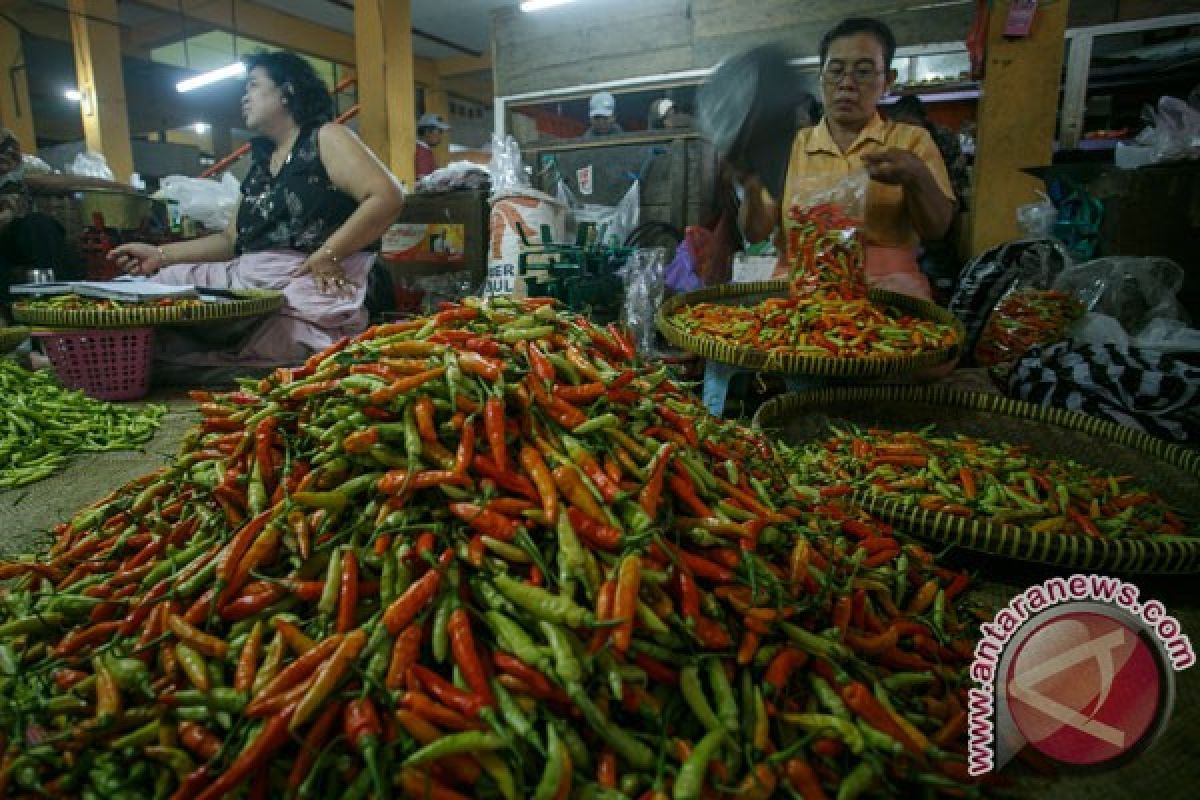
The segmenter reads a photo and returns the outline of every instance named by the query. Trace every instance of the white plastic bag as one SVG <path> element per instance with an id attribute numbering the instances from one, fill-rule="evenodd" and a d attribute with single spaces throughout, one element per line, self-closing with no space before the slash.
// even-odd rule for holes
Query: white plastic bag
<path id="1" fill-rule="evenodd" d="M 574 218 L 576 223 L 594 223 L 598 236 L 603 236 L 603 243 L 619 246 L 623 245 L 628 237 L 639 226 L 640 212 L 640 183 L 635 180 L 616 206 L 606 206 L 591 204 L 586 204 L 574 209 Z"/>
<path id="2" fill-rule="evenodd" d="M 240 202 L 240 185 L 236 178 L 226 172 L 220 181 L 173 175 L 162 179 L 157 197 L 177 203 L 181 214 L 195 220 L 209 230 L 223 230 L 227 228 Z"/>
<path id="3" fill-rule="evenodd" d="M 459 189 L 486 189 L 492 181 L 488 169 L 472 161 L 456 161 L 421 178 L 416 185 L 416 192 L 435 192 Z"/>
<path id="4" fill-rule="evenodd" d="M 105 157 L 101 154 L 88 151 L 77 154 L 75 158 L 67 167 L 67 174 L 111 180 L 115 179 L 113 173 L 107 164 Z"/>

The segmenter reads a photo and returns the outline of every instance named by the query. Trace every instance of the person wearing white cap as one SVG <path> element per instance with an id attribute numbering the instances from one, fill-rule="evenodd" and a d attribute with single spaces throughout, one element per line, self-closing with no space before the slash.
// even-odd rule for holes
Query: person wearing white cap
<path id="1" fill-rule="evenodd" d="M 615 108 L 615 100 L 612 94 L 607 92 L 601 92 L 591 96 L 589 104 L 589 116 L 592 124 L 584 134 L 584 138 L 589 138 L 624 133 L 623 128 L 614 120 Z"/>
<path id="2" fill-rule="evenodd" d="M 435 171 L 438 167 L 433 148 L 437 147 L 442 141 L 443 132 L 452 129 L 439 115 L 432 113 L 425 113 L 419 119 L 417 125 L 418 140 L 415 155 L 415 177 L 419 179 Z"/>

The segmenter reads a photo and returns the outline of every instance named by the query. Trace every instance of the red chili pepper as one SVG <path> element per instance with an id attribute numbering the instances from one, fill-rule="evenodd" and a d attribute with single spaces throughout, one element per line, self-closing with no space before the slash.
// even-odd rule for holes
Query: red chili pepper
<path id="1" fill-rule="evenodd" d="M 388 669 L 385 680 L 385 687 L 389 690 L 394 691 L 404 687 L 408 669 L 417 663 L 424 634 L 423 626 L 414 622 L 405 627 L 397 637 L 394 643 Z"/>
<path id="2" fill-rule="evenodd" d="M 455 662 L 466 682 L 480 699 L 484 706 L 493 707 L 496 702 L 489 684 L 488 677 L 480 660 L 467 612 L 464 608 L 460 607 L 451 612 L 447 625 L 451 647 Z"/>
<path id="3" fill-rule="evenodd" d="M 288 727 L 294 711 L 293 706 L 274 716 L 268 718 L 265 726 L 259 734 L 217 778 L 205 791 L 200 794 L 197 800 L 218 800 L 234 790 L 244 779 L 257 770 L 269 767 L 271 757 L 290 741 Z"/>
<path id="4" fill-rule="evenodd" d="M 476 337 L 467 340 L 463 345 L 465 349 L 478 354 L 494 358 L 501 355 L 503 351 L 501 344 L 494 339 L 480 337 Z"/>
<path id="5" fill-rule="evenodd" d="M 181 721 L 177 728 L 181 744 L 198 758 L 205 762 L 210 761 L 220 752 L 222 745 L 221 739 L 199 723 L 191 721 Z"/>
<path id="6" fill-rule="evenodd" d="M 586 406 L 605 395 L 608 389 L 602 382 L 592 382 L 574 386 L 556 385 L 553 390 L 552 395 L 575 406 Z"/>
<path id="7" fill-rule="evenodd" d="M 347 704 L 343 716 L 343 731 L 349 745 L 363 755 L 377 798 L 384 798 L 391 795 L 390 782 L 385 779 L 381 761 L 380 749 L 383 732 L 383 726 L 374 704 L 369 697 L 360 697 Z"/>
<path id="8" fill-rule="evenodd" d="M 504 371 L 504 363 L 500 361 L 475 352 L 460 352 L 457 357 L 459 366 L 464 373 L 477 376 L 492 384 L 500 380 Z"/>
<path id="9" fill-rule="evenodd" d="M 504 400 L 493 394 L 486 400 L 484 413 L 485 433 L 491 453 L 492 462 L 503 472 L 508 472 L 508 462 L 505 423 L 505 413 Z"/>
<path id="10" fill-rule="evenodd" d="M 653 520 L 657 517 L 658 505 L 667 468 L 674 453 L 674 445 L 667 444 L 660 449 L 645 485 L 639 493 L 638 502 L 644 512 Z"/>
<path id="11" fill-rule="evenodd" d="M 468 524 L 472 529 L 484 534 L 510 543 L 516 536 L 522 526 L 518 522 L 494 511 L 489 510 L 472 503 L 450 503 L 446 507 L 452 514 Z"/>
<path id="12" fill-rule="evenodd" d="M 468 717 L 474 718 L 478 716 L 484 705 L 483 701 L 479 696 L 470 694 L 458 688 L 448 681 L 424 666 L 417 664 L 410 668 L 409 674 L 414 677 L 419 684 L 433 695 L 437 700 L 451 709 Z"/>
<path id="13" fill-rule="evenodd" d="M 319 754 L 327 744 L 336 723 L 342 712 L 342 703 L 334 700 L 325 708 L 306 734 L 294 759 L 292 768 L 289 773 L 287 784 L 291 792 L 298 790 L 308 775 Z"/>
<path id="14" fill-rule="evenodd" d="M 532 480 L 541 498 L 542 509 L 545 516 L 545 525 L 552 528 L 557 522 L 559 508 L 558 491 L 553 476 L 537 448 L 525 444 L 519 452 L 519 461 L 522 467 Z"/>
<path id="15" fill-rule="evenodd" d="M 557 376 L 556 371 L 554 366 L 540 349 L 535 342 L 530 342 L 527 347 L 528 355 L 533 374 L 542 380 L 551 383 L 555 381 Z"/>
<path id="16" fill-rule="evenodd" d="M 434 568 L 416 581 L 385 610 L 382 621 L 391 635 L 395 636 L 410 623 L 435 595 L 441 583 L 441 572 Z M 453 549 L 444 551 L 441 561 L 448 564 L 453 557 Z"/>

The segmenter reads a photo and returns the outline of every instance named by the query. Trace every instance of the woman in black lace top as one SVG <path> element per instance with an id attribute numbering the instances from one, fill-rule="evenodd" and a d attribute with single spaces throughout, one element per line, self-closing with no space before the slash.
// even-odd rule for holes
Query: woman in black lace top
<path id="1" fill-rule="evenodd" d="M 168 353 L 168 360 L 192 364 L 233 364 L 265 366 L 298 362 L 344 335 L 361 331 L 367 323 L 363 301 L 372 255 L 363 249 L 378 239 L 399 214 L 404 200 L 393 176 L 350 130 L 332 121 L 332 97 L 307 61 L 291 53 L 275 52 L 250 57 L 242 110 L 247 127 L 259 134 L 252 144 L 253 164 L 241 187 L 241 203 L 226 231 L 190 241 L 159 246 L 137 243 L 117 247 L 109 254 L 123 270 L 165 283 L 225 288 L 277 289 L 284 292 L 287 301 L 281 313 L 258 326 L 234 353 Z"/>

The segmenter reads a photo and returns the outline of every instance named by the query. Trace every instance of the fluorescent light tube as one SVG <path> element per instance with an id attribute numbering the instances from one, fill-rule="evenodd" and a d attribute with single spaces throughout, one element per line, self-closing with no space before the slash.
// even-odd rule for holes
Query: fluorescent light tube
<path id="1" fill-rule="evenodd" d="M 567 4 L 575 0 L 524 0 L 520 6 L 520 10 L 524 12 L 535 12 Z"/>
<path id="2" fill-rule="evenodd" d="M 82 98 L 82 93 L 77 89 L 66 89 L 63 94 L 66 99 L 73 102 L 80 102 Z"/>
<path id="3" fill-rule="evenodd" d="M 245 65 L 239 61 L 223 67 L 181 81 L 176 84 L 176 88 L 179 93 L 184 93 L 226 79 L 243 75 L 246 70 Z"/>

